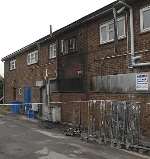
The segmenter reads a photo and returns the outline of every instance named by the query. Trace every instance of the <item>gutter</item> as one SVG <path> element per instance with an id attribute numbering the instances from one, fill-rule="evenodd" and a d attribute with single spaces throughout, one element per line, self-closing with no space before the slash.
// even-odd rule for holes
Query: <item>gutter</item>
<path id="1" fill-rule="evenodd" d="M 119 14 L 126 8 L 128 8 L 130 13 L 130 25 L 131 43 L 131 68 L 136 67 L 142 66 L 146 66 L 150 65 L 150 61 L 149 63 L 138 63 L 137 65 L 136 60 L 141 58 L 139 56 L 135 56 L 135 46 L 134 41 L 135 41 L 134 37 L 134 33 L 133 16 L 133 10 L 132 6 L 128 5 L 125 1 L 121 0 L 117 0 L 119 1 L 114 2 L 111 4 L 107 6 L 88 15 L 68 25 L 56 31 L 50 36 L 48 35 L 30 44 L 15 52 L 3 58 L 2 57 L 2 62 L 3 62 L 9 59 L 14 57 L 22 52 L 26 49 L 30 49 L 29 48 L 47 41 L 47 40 L 51 40 L 50 39 L 60 35 L 61 34 L 71 29 L 73 29 L 78 26 L 88 22 L 100 16 L 110 12 L 113 12 L 115 18 L 116 16 L 114 11 L 116 10 L 115 6 L 116 7 L 121 4 L 121 5 L 125 6 L 120 9 L 121 10 L 116 11 L 116 15 L 118 11 L 119 13 Z M 106 11 L 105 9 L 107 7 Z"/>
<path id="2" fill-rule="evenodd" d="M 134 40 L 134 32 L 133 17 L 133 10 L 131 6 L 124 2 L 120 0 L 114 5 L 114 8 L 116 10 L 115 6 L 116 7 L 120 4 L 124 6 L 125 8 L 123 9 L 128 8 L 129 9 L 130 15 L 130 27 L 131 41 L 131 62 L 133 67 L 134 63 L 134 58 L 132 57 L 135 57 L 135 53 Z M 118 12 L 120 13 L 124 10 L 119 9 L 122 11 Z M 116 11 L 116 13 L 119 13 L 117 12 L 120 10 Z"/>
<path id="3" fill-rule="evenodd" d="M 88 22 L 96 18 L 109 12 L 112 12 L 113 10 L 112 6 L 114 3 L 114 2 L 112 3 L 111 4 L 96 11 L 78 20 L 60 29 L 54 32 L 53 32 L 51 36 L 49 35 L 46 36 L 26 46 L 11 54 L 1 59 L 2 63 L 3 62 L 9 59 L 14 57 L 24 51 L 24 50 L 29 48 L 32 47 L 38 43 L 38 44 L 48 41 L 46 40 L 50 40 L 52 38 L 56 38 L 54 37 L 58 36 L 63 33 L 71 29 L 74 29 L 75 27 L 79 27 L 78 26 Z M 105 9 L 105 10 L 103 9 L 107 7 L 109 9 Z"/>
<path id="4" fill-rule="evenodd" d="M 36 42 L 34 42 L 26 46 L 11 54 L 6 56 L 7 57 L 2 58 L 1 61 L 3 62 L 7 60 L 8 59 L 12 58 L 16 56 L 27 49 L 29 49 L 29 48 L 34 46 L 38 43 Z"/>

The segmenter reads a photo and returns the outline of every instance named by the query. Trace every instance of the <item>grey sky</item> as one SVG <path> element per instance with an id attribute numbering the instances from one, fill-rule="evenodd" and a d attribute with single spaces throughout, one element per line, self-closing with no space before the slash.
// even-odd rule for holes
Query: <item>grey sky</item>
<path id="1" fill-rule="evenodd" d="M 49 25 L 52 24 L 54 31 L 92 12 L 114 1 L 115 0 L 106 0 L 108 1 L 100 0 L 63 0 L 12 0 L 14 1 L 6 0 L 1 0 L 0 3 L 0 55 L 0 59 L 5 56 L 9 54 L 42 37 L 49 34 Z M 4 75 L 3 74 L 3 64 L 4 63 L 0 62 L 0 74 Z"/>

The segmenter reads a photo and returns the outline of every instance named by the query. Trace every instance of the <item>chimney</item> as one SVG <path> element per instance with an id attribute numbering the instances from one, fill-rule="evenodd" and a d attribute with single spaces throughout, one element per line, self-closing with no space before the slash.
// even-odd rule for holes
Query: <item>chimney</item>
<path id="1" fill-rule="evenodd" d="M 52 38 L 52 25 L 50 25 L 50 35 Z"/>

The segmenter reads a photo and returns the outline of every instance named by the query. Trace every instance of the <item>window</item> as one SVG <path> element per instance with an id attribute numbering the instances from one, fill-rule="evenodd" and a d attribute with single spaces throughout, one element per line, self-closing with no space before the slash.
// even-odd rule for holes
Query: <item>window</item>
<path id="1" fill-rule="evenodd" d="M 38 50 L 37 50 L 35 51 L 34 51 L 28 54 L 27 57 L 27 64 L 29 65 L 34 64 L 38 62 Z"/>
<path id="2" fill-rule="evenodd" d="M 141 32 L 149 31 L 150 29 L 150 6 L 147 7 L 140 10 L 140 20 L 141 28 Z"/>
<path id="3" fill-rule="evenodd" d="M 65 52 L 64 51 L 64 40 L 61 40 L 61 53 Z"/>
<path id="4" fill-rule="evenodd" d="M 56 56 L 56 44 L 54 43 L 52 44 L 50 44 L 49 49 L 49 59 L 55 58 Z"/>
<path id="5" fill-rule="evenodd" d="M 63 55 L 68 54 L 68 40 L 61 40 L 61 52 Z"/>
<path id="6" fill-rule="evenodd" d="M 72 39 L 62 40 L 61 41 L 61 53 L 64 55 L 69 54 L 67 53 L 72 52 L 76 51 L 77 46 L 76 39 L 77 38 L 70 38 Z"/>
<path id="7" fill-rule="evenodd" d="M 109 22 L 108 22 L 100 26 L 100 43 L 102 44 L 113 41 L 114 39 L 114 23 L 115 22 L 111 21 Z M 125 17 L 120 17 L 122 18 L 118 18 L 117 21 L 117 28 L 118 34 L 117 32 L 118 36 L 118 39 L 124 38 L 125 36 Z"/>
<path id="8" fill-rule="evenodd" d="M 16 60 L 11 60 L 10 63 L 10 70 L 12 70 L 16 69 Z"/>
<path id="9" fill-rule="evenodd" d="M 76 51 L 76 40 L 77 39 L 73 38 L 69 40 L 69 50 L 72 51 Z"/>

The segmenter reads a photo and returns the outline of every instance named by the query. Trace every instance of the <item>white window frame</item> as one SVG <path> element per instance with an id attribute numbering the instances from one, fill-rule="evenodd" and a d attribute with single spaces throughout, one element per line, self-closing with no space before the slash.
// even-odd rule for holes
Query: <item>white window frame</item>
<path id="1" fill-rule="evenodd" d="M 76 50 L 76 38 L 71 38 L 73 39 L 69 39 L 69 50 L 74 51 Z M 72 45 L 71 46 L 71 44 L 72 44 Z"/>
<path id="2" fill-rule="evenodd" d="M 61 40 L 61 53 L 65 52 L 64 51 L 64 40 Z"/>
<path id="3" fill-rule="evenodd" d="M 144 19 L 143 15 L 144 11 L 150 10 L 150 6 L 147 6 L 147 7 L 140 9 L 140 24 L 141 32 L 145 32 L 150 31 L 150 26 L 149 28 L 145 28 L 144 30 Z"/>
<path id="4" fill-rule="evenodd" d="M 49 50 L 49 59 L 56 58 L 56 43 L 52 43 L 51 45 L 50 43 Z"/>
<path id="5" fill-rule="evenodd" d="M 112 20 L 110 21 L 108 21 L 101 25 L 100 26 L 100 44 L 104 44 L 109 42 L 113 42 L 114 40 L 114 38 L 109 40 L 109 35 L 110 31 L 111 31 L 113 30 L 109 30 L 109 27 L 112 23 L 114 26 L 114 21 Z M 121 20 L 124 20 L 124 32 L 122 36 L 118 36 L 118 39 L 122 39 L 126 37 L 126 29 L 125 20 L 125 16 L 119 18 L 118 17 L 117 22 Z M 106 27 L 107 36 L 106 34 L 107 37 L 107 40 L 105 41 L 103 41 L 101 31 L 103 27 Z"/>
<path id="6" fill-rule="evenodd" d="M 12 60 L 10 62 L 10 70 L 15 70 L 16 68 L 16 59 Z"/>
<path id="7" fill-rule="evenodd" d="M 69 48 L 68 43 L 69 45 L 68 41 L 69 42 L 68 40 L 61 40 L 61 52 L 64 56 L 65 55 L 69 53 Z"/>
<path id="8" fill-rule="evenodd" d="M 38 62 L 38 50 L 36 50 L 32 52 L 27 55 L 27 65 L 29 65 L 34 64 Z"/>

